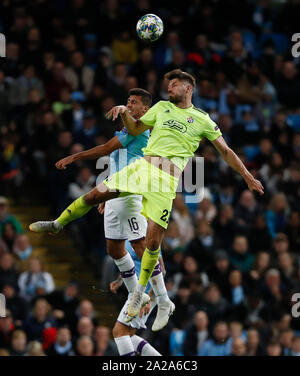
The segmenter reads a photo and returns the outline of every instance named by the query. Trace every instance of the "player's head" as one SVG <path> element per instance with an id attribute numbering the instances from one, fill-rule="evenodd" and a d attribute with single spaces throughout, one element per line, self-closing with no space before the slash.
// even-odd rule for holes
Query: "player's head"
<path id="1" fill-rule="evenodd" d="M 175 69 L 165 74 L 164 78 L 169 81 L 168 86 L 168 98 L 171 103 L 177 104 L 186 100 L 186 99 L 191 100 L 192 94 L 196 84 L 195 78 L 191 74 L 184 72 L 179 69 Z"/>
<path id="2" fill-rule="evenodd" d="M 152 103 L 152 95 L 147 91 L 143 89 L 139 88 L 134 88 L 130 90 L 129 89 L 129 94 L 127 102 L 127 108 L 131 116 L 132 116 L 136 119 L 140 118 L 141 117 L 147 112 L 150 107 Z"/>

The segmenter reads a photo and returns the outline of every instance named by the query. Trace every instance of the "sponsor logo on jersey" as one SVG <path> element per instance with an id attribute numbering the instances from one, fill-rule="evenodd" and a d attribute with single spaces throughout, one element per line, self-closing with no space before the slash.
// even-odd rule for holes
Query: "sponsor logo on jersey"
<path id="1" fill-rule="evenodd" d="M 216 132 L 219 128 L 219 126 L 217 124 L 214 129 Z"/>
<path id="2" fill-rule="evenodd" d="M 193 123 L 194 121 L 195 120 L 191 117 L 187 118 L 187 120 L 189 123 Z"/>
<path id="3" fill-rule="evenodd" d="M 186 125 L 182 123 L 172 119 L 168 120 L 163 123 L 164 127 L 168 127 L 176 130 L 182 133 L 184 133 L 188 130 L 187 129 Z"/>

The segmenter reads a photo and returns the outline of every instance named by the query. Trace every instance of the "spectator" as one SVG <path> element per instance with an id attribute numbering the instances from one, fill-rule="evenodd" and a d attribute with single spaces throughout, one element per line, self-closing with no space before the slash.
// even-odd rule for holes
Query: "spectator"
<path id="1" fill-rule="evenodd" d="M 19 296 L 15 286 L 11 284 L 5 284 L 2 289 L 3 290 L 0 290 L 4 295 L 6 299 L 6 308 L 10 310 L 15 320 L 15 323 L 19 326 L 21 326 L 23 321 L 26 317 L 28 313 L 28 307 L 29 309 L 27 302 L 20 296 Z"/>
<path id="2" fill-rule="evenodd" d="M 184 200 L 182 194 L 178 193 L 177 194 L 173 202 L 172 217 L 177 224 L 179 229 L 181 239 L 183 240 L 184 244 L 186 244 L 190 241 L 191 241 L 194 235 L 194 230 L 190 214 L 188 208 L 184 202 Z"/>
<path id="3" fill-rule="evenodd" d="M 69 325 L 72 332 L 75 332 L 77 318 L 75 313 L 80 302 L 78 297 L 79 291 L 79 284 L 75 281 L 70 281 L 66 287 L 62 290 L 55 290 L 51 293 L 46 296 L 47 301 L 50 303 L 53 309 L 53 315 L 57 321 L 59 325 L 65 324 Z"/>
<path id="4" fill-rule="evenodd" d="M 276 82 L 276 86 L 278 93 L 278 97 L 279 101 L 289 109 L 294 109 L 297 107 L 297 103 L 295 99 L 300 93 L 300 81 L 299 74 L 295 66 L 294 62 L 290 61 L 285 61 L 282 68 L 281 73 Z"/>
<path id="5" fill-rule="evenodd" d="M 223 296 L 227 296 L 227 298 L 230 294 L 229 277 L 230 271 L 231 273 L 232 268 L 230 264 L 228 255 L 227 254 L 224 250 L 218 250 L 215 254 L 214 264 L 208 272 L 209 279 L 218 286 Z"/>
<path id="6" fill-rule="evenodd" d="M 253 225 L 256 217 L 260 214 L 260 210 L 253 193 L 248 190 L 244 190 L 241 195 L 239 202 L 235 209 L 235 218 L 237 226 L 237 231 L 247 234 Z"/>
<path id="7" fill-rule="evenodd" d="M 249 328 L 247 332 L 247 355 L 250 356 L 264 356 L 265 354 L 265 352 L 262 345 L 260 341 L 260 335 L 258 330 L 254 328 Z"/>
<path id="8" fill-rule="evenodd" d="M 212 227 L 213 227 L 216 238 L 216 242 L 218 247 L 223 248 L 227 250 L 229 249 L 232 243 L 234 235 L 236 232 L 236 225 L 234 219 L 234 212 L 233 207 L 229 204 L 222 204 L 219 211 L 219 215 L 215 217 L 212 223 Z"/>
<path id="9" fill-rule="evenodd" d="M 277 341 L 273 341 L 268 344 L 266 350 L 267 348 L 267 356 L 281 356 L 282 352 L 282 349 L 280 343 L 276 342 Z"/>
<path id="10" fill-rule="evenodd" d="M 287 223 L 287 216 L 289 209 L 287 200 L 285 194 L 281 193 L 278 193 L 273 196 L 271 200 L 269 209 L 266 213 L 266 219 L 267 225 L 270 235 L 274 238 L 278 232 L 282 231 Z"/>
<path id="11" fill-rule="evenodd" d="M 6 311 L 6 316 L 0 319 L 0 348 L 5 348 L 3 349 L 9 350 L 11 345 L 12 337 L 13 332 L 15 328 L 14 321 L 11 313 L 7 308 Z"/>
<path id="12" fill-rule="evenodd" d="M 219 288 L 215 284 L 211 284 L 205 289 L 203 302 L 200 303 L 199 308 L 207 313 L 209 319 L 210 331 L 216 322 L 222 319 L 226 319 L 228 317 L 230 306 L 226 299 L 222 296 Z"/>
<path id="13" fill-rule="evenodd" d="M 55 287 L 52 275 L 44 270 L 43 269 L 40 259 L 32 257 L 29 262 L 29 266 L 28 271 L 23 272 L 20 276 L 18 282 L 19 287 L 20 291 L 20 295 L 30 302 L 31 300 L 39 294 L 48 294 L 54 291 Z"/>
<path id="14" fill-rule="evenodd" d="M 245 342 L 240 338 L 236 338 L 232 341 L 231 354 L 229 355 L 234 356 L 246 356 L 247 354 L 247 348 Z"/>
<path id="15" fill-rule="evenodd" d="M 33 310 L 26 318 L 23 324 L 23 329 L 26 333 L 29 341 L 39 341 L 41 344 L 43 341 L 43 331 L 47 328 L 56 327 L 56 323 L 50 311 L 50 307 L 48 303 L 44 298 L 39 298 L 34 305 Z"/>
<path id="16" fill-rule="evenodd" d="M 264 215 L 260 214 L 260 215 L 256 216 L 253 226 L 249 233 L 248 240 L 249 238 L 249 243 L 251 250 L 255 253 L 262 250 L 268 251 L 271 247 L 271 237 L 269 233 Z"/>
<path id="17" fill-rule="evenodd" d="M 27 350 L 25 356 L 45 356 L 45 354 L 42 348 L 42 346 L 40 342 L 38 341 L 31 341 L 28 343 Z"/>
<path id="18" fill-rule="evenodd" d="M 71 86 L 69 82 L 66 80 L 65 75 L 65 66 L 63 62 L 59 61 L 57 61 L 53 66 L 51 74 L 51 77 L 46 81 L 45 86 L 45 90 L 46 98 L 52 103 L 58 100 L 59 100 L 59 96 L 62 89 L 67 88 L 65 89 L 71 90 Z"/>
<path id="19" fill-rule="evenodd" d="M 56 341 L 47 349 L 46 354 L 46 355 L 51 356 L 71 356 L 75 355 L 73 348 L 73 346 L 71 340 L 71 333 L 68 327 L 60 327 L 57 332 Z"/>
<path id="20" fill-rule="evenodd" d="M 16 272 L 16 267 L 15 262 L 12 255 L 8 253 L 6 253 L 1 256 L 0 261 L 0 289 L 1 289 L 5 286 L 3 285 L 9 284 L 13 286 L 17 289 L 18 283 L 18 278 L 19 276 L 17 270 Z"/>
<path id="21" fill-rule="evenodd" d="M 99 326 L 95 329 L 94 338 L 96 345 L 95 357 L 96 356 L 117 356 L 118 354 L 118 350 L 117 350 L 115 342 L 111 340 L 110 335 L 110 331 L 108 327 L 103 326 Z"/>
<path id="22" fill-rule="evenodd" d="M 300 337 L 294 337 L 292 341 L 291 356 L 300 356 Z"/>
<path id="23" fill-rule="evenodd" d="M 73 200 L 74 200 L 83 195 L 87 193 L 94 187 L 95 183 L 95 176 L 93 175 L 91 170 L 88 167 L 84 167 L 80 169 L 78 177 L 76 182 L 70 184 L 69 187 L 69 197 Z"/>
<path id="24" fill-rule="evenodd" d="M 282 347 L 283 355 L 286 356 L 290 356 L 292 351 L 293 341 L 295 337 L 292 329 L 286 329 L 281 332 L 279 337 L 279 341 Z"/>
<path id="25" fill-rule="evenodd" d="M 13 245 L 17 237 L 17 233 L 15 228 L 12 223 L 6 223 L 3 227 L 2 238 L 8 248 L 8 252 L 13 253 Z"/>
<path id="26" fill-rule="evenodd" d="M 132 38 L 128 30 L 123 30 L 119 33 L 118 37 L 113 40 L 112 44 L 112 48 L 114 56 L 115 61 L 118 63 L 132 64 L 136 62 L 137 58 L 137 48 L 135 39 Z"/>
<path id="27" fill-rule="evenodd" d="M 83 317 L 79 319 L 77 325 L 77 333 L 74 339 L 74 342 L 76 342 L 76 339 L 80 338 L 82 336 L 87 336 L 91 338 L 93 338 L 94 326 L 92 320 L 88 317 Z"/>
<path id="28" fill-rule="evenodd" d="M 174 299 L 174 303 L 176 306 L 176 310 L 172 316 L 171 321 L 175 328 L 181 329 L 185 327 L 188 323 L 190 318 L 194 313 L 195 307 L 191 305 L 191 294 L 190 285 L 188 281 L 182 280 L 178 287 L 178 290 Z"/>
<path id="29" fill-rule="evenodd" d="M 193 356 L 197 355 L 200 351 L 202 346 L 209 336 L 208 327 L 208 321 L 209 323 L 208 317 L 205 311 L 197 311 L 194 316 L 193 324 L 187 329 L 183 347 L 184 356 Z"/>
<path id="30" fill-rule="evenodd" d="M 80 337 L 79 338 L 77 341 L 76 351 L 78 356 L 93 356 L 94 354 L 94 344 L 90 337 L 85 335 L 84 335 Z"/>
<path id="31" fill-rule="evenodd" d="M 64 75 L 65 79 L 71 86 L 73 90 L 82 92 L 86 95 L 90 94 L 92 87 L 94 78 L 94 74 L 93 70 L 84 64 L 84 58 L 83 54 L 79 51 L 74 51 L 71 56 L 71 66 L 66 69 Z"/>
<path id="32" fill-rule="evenodd" d="M 31 255 L 32 251 L 32 247 L 30 244 L 30 242 L 28 236 L 24 234 L 22 234 L 16 237 L 13 247 L 13 253 L 22 261 L 26 260 Z"/>
<path id="33" fill-rule="evenodd" d="M 205 341 L 198 354 L 200 356 L 226 356 L 230 355 L 231 349 L 231 343 L 229 339 L 228 325 L 224 322 L 220 321 L 215 324 L 213 332 L 213 339 L 209 339 Z"/>
<path id="34" fill-rule="evenodd" d="M 23 229 L 21 224 L 17 218 L 13 215 L 9 214 L 9 203 L 7 198 L 2 196 L 0 198 L 0 236 L 1 236 L 4 226 L 7 223 L 11 223 L 14 227 L 19 235 L 23 233 Z"/>
<path id="35" fill-rule="evenodd" d="M 27 337 L 25 332 L 21 330 L 15 330 L 12 335 L 11 345 L 10 354 L 12 356 L 24 356 L 26 353 L 26 351 Z"/>
<path id="36" fill-rule="evenodd" d="M 231 264 L 238 269 L 241 270 L 242 273 L 246 273 L 250 271 L 253 264 L 254 258 L 252 254 L 250 252 L 248 246 L 248 240 L 245 236 L 241 235 L 237 235 L 234 239 L 230 259 Z"/>

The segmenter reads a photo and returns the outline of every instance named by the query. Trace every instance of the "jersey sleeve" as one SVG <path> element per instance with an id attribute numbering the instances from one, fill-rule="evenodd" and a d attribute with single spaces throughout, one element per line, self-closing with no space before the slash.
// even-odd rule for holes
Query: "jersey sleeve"
<path id="1" fill-rule="evenodd" d="M 214 141 L 216 139 L 220 136 L 222 136 L 222 134 L 218 125 L 212 120 L 208 114 L 207 113 L 207 117 L 205 120 L 205 124 L 202 135 L 210 141 Z"/>
<path id="2" fill-rule="evenodd" d="M 160 106 L 160 102 L 158 102 L 147 111 L 140 119 L 145 125 L 153 127 L 155 124 L 157 116 L 157 111 L 158 111 Z"/>
<path id="3" fill-rule="evenodd" d="M 116 133 L 116 135 L 118 138 L 123 148 L 124 148 L 136 137 L 129 134 L 126 128 L 124 130 L 124 127 L 121 131 Z"/>

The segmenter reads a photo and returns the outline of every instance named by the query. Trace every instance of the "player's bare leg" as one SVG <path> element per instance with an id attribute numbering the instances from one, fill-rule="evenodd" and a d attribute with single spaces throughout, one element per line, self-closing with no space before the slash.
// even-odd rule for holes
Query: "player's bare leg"
<path id="1" fill-rule="evenodd" d="M 41 233 L 45 232 L 55 234 L 59 232 L 64 226 L 73 221 L 85 215 L 93 206 L 111 199 L 115 198 L 119 196 L 119 192 L 114 191 L 110 191 L 106 185 L 101 183 L 86 194 L 80 197 L 76 200 L 70 205 L 62 213 L 56 220 L 52 221 L 40 221 L 33 223 L 29 226 L 29 229 L 34 232 Z"/>

